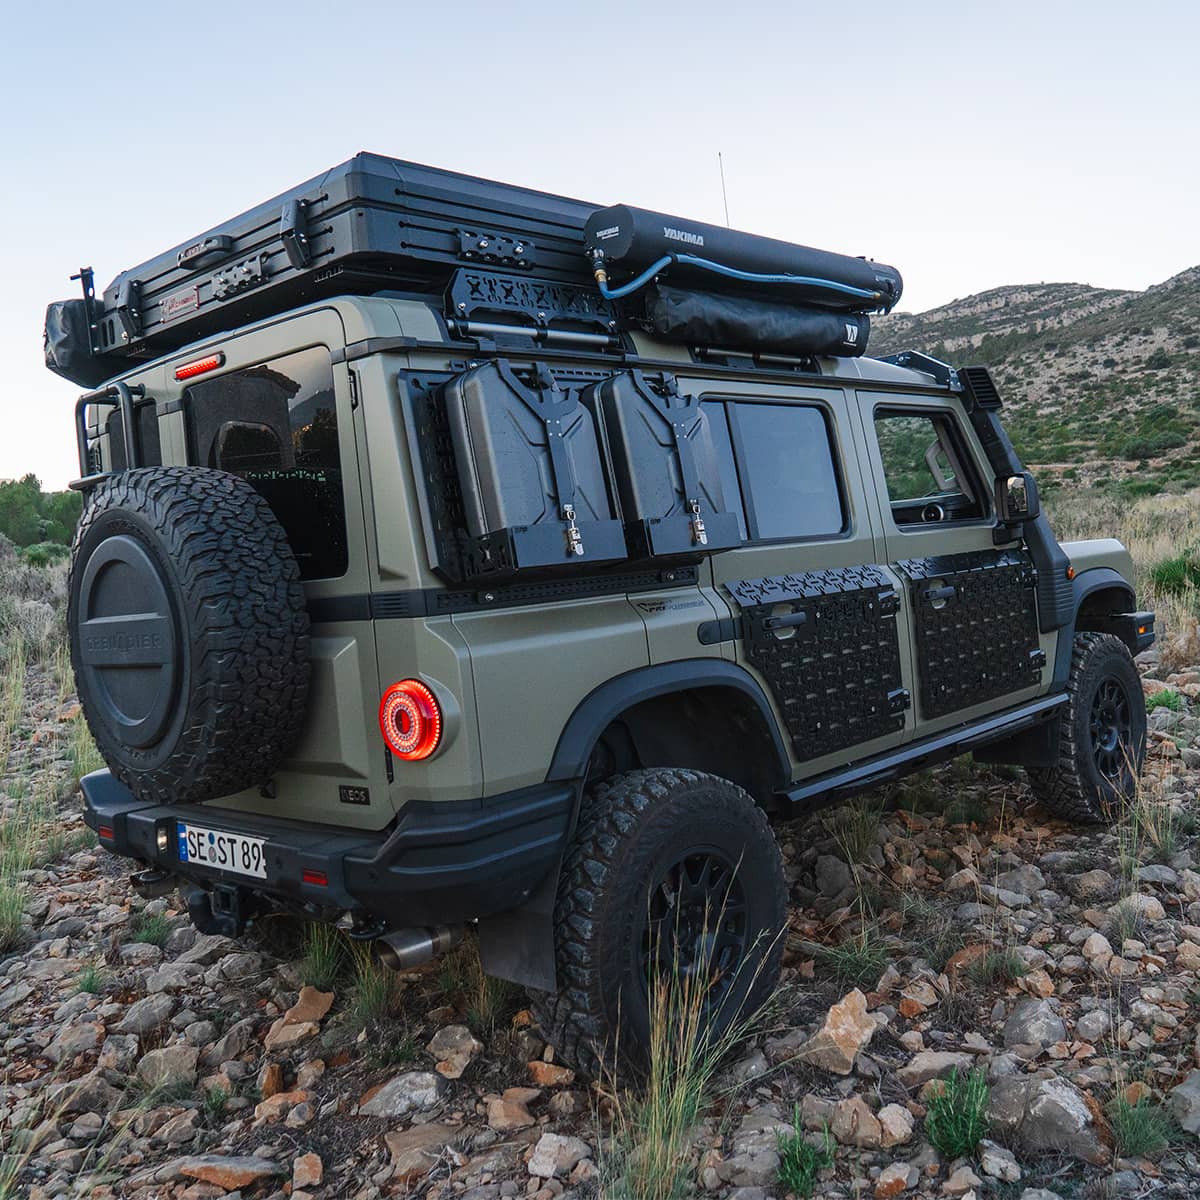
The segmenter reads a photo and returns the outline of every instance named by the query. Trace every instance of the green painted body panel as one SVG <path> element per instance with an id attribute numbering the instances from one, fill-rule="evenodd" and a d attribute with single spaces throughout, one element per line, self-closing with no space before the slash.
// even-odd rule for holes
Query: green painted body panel
<path id="1" fill-rule="evenodd" d="M 982 479 L 992 476 L 958 399 L 919 373 L 869 359 L 820 360 L 821 377 L 705 370 L 685 350 L 633 335 L 636 350 L 675 371 L 681 390 L 712 400 L 742 398 L 819 408 L 825 415 L 840 466 L 847 525 L 836 536 L 745 545 L 705 557 L 694 586 L 440 614 L 370 616 L 402 593 L 426 598 L 448 586 L 428 565 L 421 482 L 414 478 L 400 379 L 402 371 L 461 371 L 469 362 L 463 347 L 446 345 L 443 327 L 426 302 L 378 297 L 337 299 L 205 341 L 131 373 L 160 404 L 159 431 L 164 463 L 187 464 L 189 447 L 174 367 L 219 347 L 229 370 L 264 363 L 307 346 L 326 346 L 333 356 L 350 564 L 344 577 L 307 582 L 309 604 L 325 615 L 313 625 L 313 682 L 305 734 L 266 795 L 255 790 L 211 802 L 212 807 L 291 817 L 360 829 L 382 830 L 407 803 L 487 796 L 542 782 L 568 718 L 594 688 L 641 667 L 702 658 L 741 664 L 760 681 L 778 720 L 779 704 L 736 636 L 701 643 L 699 627 L 739 616 L 727 586 L 739 580 L 876 563 L 888 572 L 901 602 L 896 621 L 903 684 L 915 698 L 895 732 L 819 758 L 792 754 L 792 775 L 798 781 L 1031 698 L 1051 686 L 1048 667 L 1039 685 L 933 720 L 920 711 L 910 596 L 894 564 L 902 559 L 992 549 L 993 518 L 945 526 L 899 528 L 893 520 L 871 417 L 876 404 L 942 412 L 955 422 Z M 410 676 L 424 680 L 441 700 L 446 726 L 439 751 L 423 762 L 390 762 L 377 726 L 378 698 L 389 683 Z M 1065 547 L 1077 571 L 1103 564 L 1132 579 L 1132 562 L 1118 542 L 1074 543 Z M 505 351 L 514 365 L 542 360 L 533 347 Z M 1053 664 L 1056 634 L 1041 634 L 1041 647 Z M 596 357 L 581 356 L 580 365 L 595 372 Z M 357 350 L 373 339 L 387 339 L 387 346 Z"/>

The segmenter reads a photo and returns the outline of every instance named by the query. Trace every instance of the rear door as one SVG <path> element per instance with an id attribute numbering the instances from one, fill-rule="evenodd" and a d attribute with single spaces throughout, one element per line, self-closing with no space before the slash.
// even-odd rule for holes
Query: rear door
<path id="1" fill-rule="evenodd" d="M 956 402 L 950 398 L 886 394 L 858 391 L 858 406 L 886 556 L 907 594 L 916 690 L 917 736 L 1011 706 L 1038 693 L 1046 658 L 1037 627 L 1035 572 L 1028 556 L 1019 545 L 995 546 L 991 475 L 982 448 Z"/>
<path id="2" fill-rule="evenodd" d="M 761 681 L 789 738 L 795 774 L 810 776 L 844 763 L 846 749 L 855 747 L 855 757 L 887 750 L 905 738 L 909 655 L 893 580 L 878 565 L 882 546 L 874 527 L 875 497 L 863 488 L 860 434 L 841 389 L 742 385 L 735 396 L 711 392 L 705 397 L 711 420 L 724 444 L 724 493 L 739 497 L 744 545 L 712 557 L 713 582 L 734 616 L 728 650 Z"/>
<path id="3" fill-rule="evenodd" d="M 222 342 L 220 366 L 179 384 L 177 416 L 164 424 L 163 441 L 176 461 L 228 471 L 245 479 L 264 497 L 284 529 L 298 563 L 312 620 L 312 675 L 305 728 L 293 754 L 264 793 L 256 789 L 215 802 L 222 807 L 369 829 L 381 828 L 393 815 L 387 792 L 384 754 L 374 733 L 379 690 L 374 627 L 367 602 L 370 576 L 354 425 L 356 417 L 346 365 L 333 363 L 332 352 L 345 344 L 341 318 L 327 308 Z M 178 367 L 199 357 L 194 353 L 180 356 Z"/>

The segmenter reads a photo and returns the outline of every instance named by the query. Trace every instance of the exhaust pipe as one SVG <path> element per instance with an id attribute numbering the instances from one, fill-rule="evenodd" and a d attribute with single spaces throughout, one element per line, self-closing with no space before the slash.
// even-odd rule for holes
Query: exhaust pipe
<path id="1" fill-rule="evenodd" d="M 441 925 L 427 928 L 415 927 L 393 931 L 376 938 L 374 942 L 378 956 L 382 964 L 393 971 L 403 971 L 427 964 L 459 943 L 464 935 L 464 925 L 446 926 Z"/>

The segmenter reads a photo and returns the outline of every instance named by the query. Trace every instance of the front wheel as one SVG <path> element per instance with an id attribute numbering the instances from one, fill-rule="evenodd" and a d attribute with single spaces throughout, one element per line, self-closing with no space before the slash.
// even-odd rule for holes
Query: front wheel
<path id="1" fill-rule="evenodd" d="M 593 787 L 585 799 L 575 840 L 561 872 L 555 915 L 557 995 L 537 993 L 532 1004 L 543 1033 L 562 1057 L 591 1076 L 614 1067 L 616 1055 L 636 1069 L 645 1068 L 656 1033 L 651 1027 L 681 1007 L 695 1015 L 698 1037 L 710 1040 L 758 1008 L 778 984 L 787 896 L 780 854 L 765 815 L 744 790 L 725 780 L 686 768 L 635 770 Z"/>
<path id="2" fill-rule="evenodd" d="M 1146 708 L 1139 674 L 1126 645 L 1114 635 L 1089 632 L 1075 634 L 1067 703 L 1060 711 L 1058 761 L 1049 768 L 1028 771 L 1031 789 L 1044 806 L 1054 814 L 1079 823 L 1100 823 L 1113 820 L 1135 795 L 1146 748 Z"/>

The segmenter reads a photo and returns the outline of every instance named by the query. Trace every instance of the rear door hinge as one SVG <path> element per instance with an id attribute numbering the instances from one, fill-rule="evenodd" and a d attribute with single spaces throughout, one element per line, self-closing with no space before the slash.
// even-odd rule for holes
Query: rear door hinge
<path id="1" fill-rule="evenodd" d="M 356 372 L 352 369 L 348 369 L 349 382 L 352 411 L 357 410 L 360 403 L 360 393 L 358 380 Z"/>

